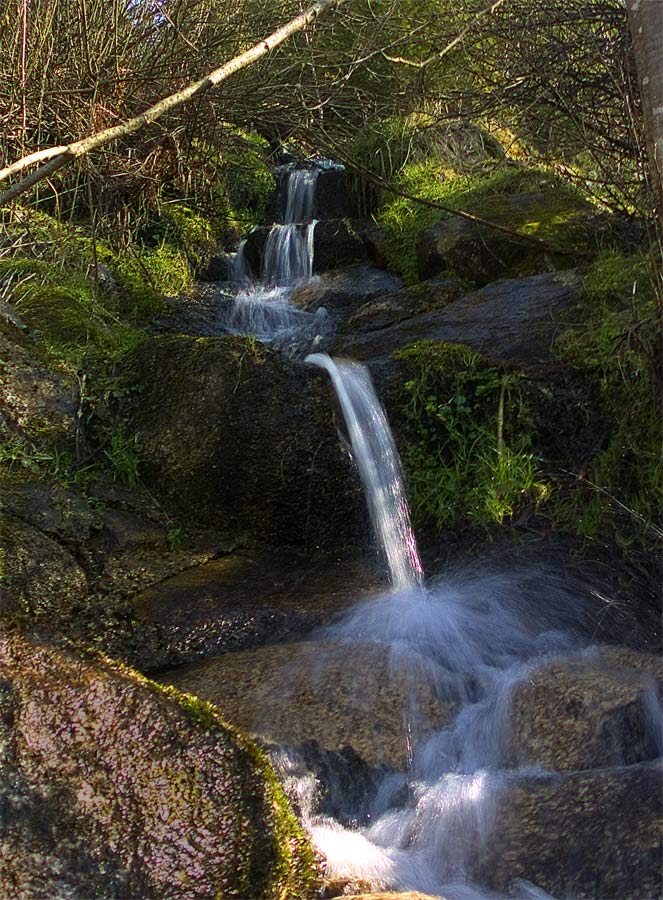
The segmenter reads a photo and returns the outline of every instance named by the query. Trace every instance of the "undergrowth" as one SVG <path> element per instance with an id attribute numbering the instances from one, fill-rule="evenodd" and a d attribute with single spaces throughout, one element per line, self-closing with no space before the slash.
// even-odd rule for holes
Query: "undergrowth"
<path id="1" fill-rule="evenodd" d="M 590 462 L 584 475 L 583 503 L 574 502 L 574 498 L 558 504 L 556 515 L 575 526 L 580 533 L 593 538 L 608 527 L 622 544 L 627 545 L 635 540 L 658 543 L 663 536 L 663 476 L 661 403 L 663 371 L 661 344 L 661 296 L 657 290 L 655 265 L 651 254 L 641 252 L 629 255 L 612 249 L 601 254 L 585 276 L 585 297 L 582 308 L 583 326 L 570 329 L 558 340 L 557 349 L 563 360 L 586 374 L 599 385 L 603 404 L 610 423 L 609 438 Z"/>
<path id="2" fill-rule="evenodd" d="M 458 527 L 468 523 L 483 525 L 502 522 L 529 504 L 538 504 L 549 495 L 551 487 L 539 474 L 538 461 L 532 451 L 531 424 L 520 387 L 521 374 L 501 369 L 466 346 L 422 341 L 397 352 L 394 357 L 404 364 L 408 376 L 404 384 L 405 445 L 403 455 L 412 495 L 415 522 L 440 528 Z"/>

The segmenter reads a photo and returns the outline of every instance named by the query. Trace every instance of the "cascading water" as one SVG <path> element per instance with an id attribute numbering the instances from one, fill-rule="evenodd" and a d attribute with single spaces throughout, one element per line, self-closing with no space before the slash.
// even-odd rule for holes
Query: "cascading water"
<path id="1" fill-rule="evenodd" d="M 321 310 L 311 313 L 295 308 L 288 300 L 295 285 L 312 278 L 313 269 L 315 221 L 313 217 L 315 206 L 315 191 L 320 166 L 289 171 L 286 186 L 284 222 L 274 224 L 267 235 L 262 256 L 261 281 L 253 281 L 245 256 L 246 240 L 241 243 L 236 256 L 233 275 L 236 282 L 247 285 L 237 296 L 226 325 L 230 331 L 242 334 L 252 334 L 285 350 L 296 351 L 300 344 L 312 344 L 317 336 L 326 334 L 329 327 L 326 311 Z"/>
<path id="2" fill-rule="evenodd" d="M 421 585 L 423 573 L 410 520 L 399 456 L 384 412 L 377 398 L 368 372 L 365 367 L 351 360 L 332 359 L 326 354 L 311 354 L 305 358 L 305 362 L 320 367 L 329 373 L 340 403 L 351 441 L 353 453 L 366 495 L 372 524 L 388 567 L 391 584 L 398 590 L 409 590 Z"/>
<path id="3" fill-rule="evenodd" d="M 327 877 L 368 882 L 376 889 L 422 890 L 452 900 L 498 900 L 503 896 L 475 884 L 476 861 L 497 837 L 510 792 L 533 777 L 555 780 L 557 774 L 515 765 L 507 751 L 509 711 L 515 689 L 547 662 L 602 659 L 591 643 L 595 624 L 587 590 L 564 574 L 539 566 L 532 570 L 468 571 L 425 584 L 409 516 L 399 459 L 386 418 L 364 367 L 350 360 L 334 360 L 325 354 L 310 353 L 325 328 L 324 310 L 314 316 L 292 306 L 288 299 L 295 281 L 312 277 L 314 210 L 316 170 L 299 169 L 289 174 L 283 223 L 272 228 L 263 253 L 262 283 L 252 283 L 238 297 L 232 319 L 236 331 L 253 334 L 291 353 L 307 347 L 306 362 L 328 371 L 337 394 L 366 496 L 375 535 L 388 568 L 391 591 L 355 606 L 337 624 L 321 633 L 340 654 L 347 647 L 348 667 L 368 640 L 389 650 L 395 670 L 404 667 L 431 683 L 438 698 L 456 708 L 450 723 L 431 732 L 418 722 L 415 703 L 406 711 L 403 739 L 410 745 L 407 772 L 386 771 L 373 796 L 344 820 L 365 824 L 346 827 L 316 811 L 313 775 L 293 776 L 296 754 L 284 749 L 272 760 L 296 802 L 313 842 L 325 857 Z M 654 684 L 641 700 L 654 756 L 663 749 L 663 716 Z M 551 895 L 517 876 L 508 886 L 508 898 L 543 900 Z M 237 281 L 246 281 L 249 275 L 241 246 L 236 263 Z"/>

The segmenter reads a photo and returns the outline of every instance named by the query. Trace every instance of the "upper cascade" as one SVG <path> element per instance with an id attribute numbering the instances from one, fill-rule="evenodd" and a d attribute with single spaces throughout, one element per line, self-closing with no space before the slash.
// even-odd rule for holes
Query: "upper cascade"
<path id="1" fill-rule="evenodd" d="M 286 207 L 284 224 L 299 224 L 310 222 L 313 218 L 315 206 L 315 191 L 320 169 L 315 168 L 311 169 L 299 169 L 289 172 L 286 189 Z"/>

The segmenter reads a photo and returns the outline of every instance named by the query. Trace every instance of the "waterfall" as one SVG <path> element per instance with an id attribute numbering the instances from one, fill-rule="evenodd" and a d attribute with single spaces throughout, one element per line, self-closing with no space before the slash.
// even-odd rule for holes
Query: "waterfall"
<path id="1" fill-rule="evenodd" d="M 232 280 L 238 283 L 249 282 L 251 279 L 251 270 L 245 255 L 245 251 L 247 240 L 243 239 L 239 244 L 235 258 L 232 271 Z"/>
<path id="2" fill-rule="evenodd" d="M 263 259 L 263 279 L 269 283 L 281 283 L 288 285 L 303 279 L 310 279 L 312 275 L 313 257 L 313 242 L 315 221 L 304 226 L 292 223 L 280 225 L 276 223 L 270 231 L 265 244 Z"/>
<path id="3" fill-rule="evenodd" d="M 256 283 L 245 257 L 246 240 L 240 243 L 233 270 L 233 281 L 246 285 L 238 294 L 231 310 L 224 322 L 226 328 L 233 333 L 251 334 L 292 354 L 302 352 L 300 348 L 311 349 L 321 337 L 329 333 L 330 323 L 326 311 L 319 309 L 313 314 L 294 307 L 288 300 L 295 285 L 312 277 L 313 270 L 315 219 L 313 219 L 316 183 L 321 168 L 318 164 L 315 168 L 292 170 L 287 175 L 284 223 L 274 223 L 267 236 L 262 254 L 261 281 Z"/>
<path id="4" fill-rule="evenodd" d="M 315 202 L 315 190 L 319 169 L 301 169 L 290 172 L 287 185 L 285 223 L 303 223 L 313 218 Z"/>
<path id="5" fill-rule="evenodd" d="M 400 459 L 384 412 L 375 393 L 369 373 L 361 364 L 348 360 L 332 359 L 326 354 L 317 353 L 306 356 L 305 362 L 320 367 L 329 373 L 341 406 L 350 437 L 354 456 L 366 495 L 372 525 L 387 564 L 391 583 L 397 591 L 410 590 L 421 586 L 423 574 L 415 539 L 410 522 L 409 510 L 405 494 Z"/>
<path id="6" fill-rule="evenodd" d="M 268 283 L 289 285 L 300 280 L 311 278 L 313 266 L 313 245 L 315 222 L 313 215 L 315 204 L 315 190 L 319 169 L 300 169 L 290 172 L 287 180 L 285 220 L 282 224 L 274 223 L 267 238 L 263 255 L 262 277 Z"/>

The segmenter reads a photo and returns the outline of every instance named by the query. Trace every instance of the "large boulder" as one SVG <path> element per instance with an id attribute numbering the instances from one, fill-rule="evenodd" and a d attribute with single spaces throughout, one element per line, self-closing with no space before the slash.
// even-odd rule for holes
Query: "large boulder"
<path id="1" fill-rule="evenodd" d="M 490 229 L 460 217 L 451 217 L 436 224 L 424 232 L 417 242 L 416 251 L 418 275 L 422 281 L 442 272 L 447 272 L 468 280 L 477 285 L 483 285 L 502 276 L 513 263 L 527 255 L 531 245 L 524 241 L 496 230 Z"/>
<path id="2" fill-rule="evenodd" d="M 315 892 L 310 850 L 262 754 L 239 733 L 227 727 L 213 708 L 165 691 L 119 665 L 77 657 L 13 633 L 0 632 L 0 749 L 3 793 L 0 805 L 0 881 L 5 895 L 28 900 L 46 900 L 58 896 L 152 897 L 156 900 L 193 900 L 214 897 L 310 898 Z"/>
<path id="3" fill-rule="evenodd" d="M 638 653 L 622 648 L 607 648 L 600 657 L 585 657 L 550 663 L 532 672 L 516 686 L 509 702 L 507 734 L 507 757 L 509 764 L 517 766 L 539 764 L 549 770 L 570 771 L 636 763 L 655 758 L 661 754 L 660 735 L 653 719 L 656 707 L 660 707 L 660 686 L 663 679 L 663 665 L 658 657 Z"/>
<path id="4" fill-rule="evenodd" d="M 393 326 L 357 336 L 339 338 L 334 351 L 361 360 L 385 358 L 398 349 L 418 341 L 426 340 L 463 344 L 497 359 L 512 362 L 528 362 L 550 359 L 550 349 L 561 327 L 561 315 L 577 301 L 581 288 L 581 279 L 575 271 L 560 271 L 517 279 L 499 280 L 449 303 L 438 311 L 414 316 Z"/>
<path id="5" fill-rule="evenodd" d="M 144 464 L 141 472 L 148 485 L 157 490 L 171 509 L 219 531 L 248 534 L 274 544 L 289 545 L 301 550 L 347 546 L 355 542 L 365 528 L 358 481 L 337 437 L 330 395 L 325 384 L 306 366 L 292 362 L 251 338 L 196 339 L 186 336 L 163 336 L 144 343 L 134 354 L 128 378 L 138 390 L 129 416 L 140 441 Z"/>
<path id="6" fill-rule="evenodd" d="M 506 894 L 514 879 L 526 880 L 554 896 L 593 900 L 597 898 L 619 898 L 623 900 L 642 900 L 658 898 L 663 890 L 661 843 L 663 796 L 663 771 L 659 762 L 528 779 L 508 783 L 495 799 L 494 825 L 488 836 L 477 831 L 466 855 L 467 875 L 472 880 Z"/>
<path id="7" fill-rule="evenodd" d="M 408 726 L 421 734 L 449 723 L 455 708 L 453 704 L 440 701 L 435 697 L 431 665 L 416 657 L 398 658 L 381 644 L 328 641 L 307 641 L 228 654 L 173 673 L 167 677 L 168 683 L 218 705 L 227 719 L 238 726 L 284 746 L 295 746 L 314 739 L 327 750 L 339 750 L 350 745 L 368 764 L 377 765 L 384 763 L 403 769 L 408 759 Z"/>

